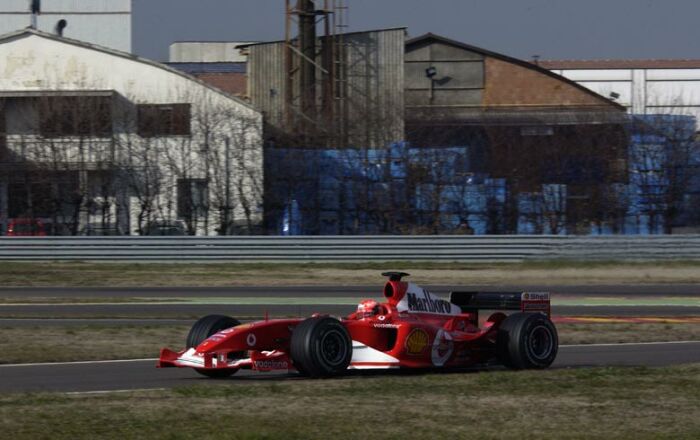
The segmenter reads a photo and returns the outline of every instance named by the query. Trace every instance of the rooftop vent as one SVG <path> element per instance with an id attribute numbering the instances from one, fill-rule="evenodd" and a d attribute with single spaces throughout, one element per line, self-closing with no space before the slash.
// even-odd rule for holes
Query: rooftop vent
<path id="1" fill-rule="evenodd" d="M 66 20 L 62 19 L 57 22 L 55 29 L 56 34 L 59 36 L 63 36 L 64 29 L 66 28 L 68 24 Z"/>

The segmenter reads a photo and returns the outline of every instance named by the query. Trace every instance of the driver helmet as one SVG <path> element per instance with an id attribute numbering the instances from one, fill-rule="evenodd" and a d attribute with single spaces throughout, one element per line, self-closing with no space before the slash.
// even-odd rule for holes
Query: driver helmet
<path id="1" fill-rule="evenodd" d="M 380 306 L 378 302 L 374 300 L 368 300 L 370 299 L 361 301 L 358 305 L 356 314 L 357 318 L 365 318 L 374 316 L 379 313 Z"/>

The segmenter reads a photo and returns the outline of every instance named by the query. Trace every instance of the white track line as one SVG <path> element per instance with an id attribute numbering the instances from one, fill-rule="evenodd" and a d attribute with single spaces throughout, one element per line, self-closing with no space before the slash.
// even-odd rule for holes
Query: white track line
<path id="1" fill-rule="evenodd" d="M 592 347 L 615 346 L 622 346 L 645 345 L 656 345 L 679 344 L 685 344 L 700 343 L 700 340 L 689 340 L 685 341 L 679 341 L 657 342 L 647 342 L 625 343 L 611 343 L 589 344 L 565 345 L 559 345 L 560 348 L 585 347 Z"/>
<path id="2" fill-rule="evenodd" d="M 141 359 L 130 359 L 108 360 L 86 361 L 61 362 L 31 363 L 9 364 L 0 364 L 0 368 L 15 367 L 44 366 L 78 365 L 85 364 L 98 364 L 121 363 L 129 363 L 151 361 L 157 361 L 159 358 L 143 358 Z M 700 340 L 688 340 L 684 341 L 650 342 L 624 343 L 611 343 L 591 344 L 559 345 L 560 348 L 593 347 L 618 346 L 653 345 L 697 344 L 695 343 L 700 343 Z"/>
<path id="3" fill-rule="evenodd" d="M 161 391 L 168 390 L 165 388 L 143 388 L 141 389 L 129 389 L 107 390 L 90 391 L 70 392 L 66 392 L 63 394 L 70 395 L 99 395 L 117 393 L 145 392 L 154 391 Z"/>

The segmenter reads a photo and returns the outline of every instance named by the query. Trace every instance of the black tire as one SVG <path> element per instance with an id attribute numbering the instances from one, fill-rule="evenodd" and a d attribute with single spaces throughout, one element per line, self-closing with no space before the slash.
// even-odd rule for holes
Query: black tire
<path id="1" fill-rule="evenodd" d="M 538 313 L 516 313 L 507 317 L 500 325 L 497 337 L 497 354 L 500 361 L 506 366 L 513 369 L 541 369 L 549 367 L 555 359 L 558 351 L 558 335 L 555 326 L 546 315 Z"/>
<path id="2" fill-rule="evenodd" d="M 329 317 L 316 317 L 307 319 L 298 325 L 292 332 L 290 347 L 290 356 L 295 366 L 300 373 L 311 377 L 329 377 L 344 373 L 350 363 L 352 356 L 352 341 L 346 328 L 336 319 Z"/>
<path id="3" fill-rule="evenodd" d="M 195 348 L 212 335 L 222 330 L 239 325 L 239 321 L 231 317 L 220 315 L 208 315 L 198 320 L 191 328 L 186 340 L 186 348 Z M 195 368 L 195 371 L 205 376 L 215 378 L 220 378 L 227 377 L 235 373 L 238 369 L 226 369 L 208 370 Z"/>

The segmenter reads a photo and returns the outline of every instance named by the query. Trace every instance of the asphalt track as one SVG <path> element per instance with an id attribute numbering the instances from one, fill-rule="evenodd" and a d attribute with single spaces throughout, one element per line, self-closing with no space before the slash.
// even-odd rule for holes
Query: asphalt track
<path id="1" fill-rule="evenodd" d="M 301 286 L 296 287 L 146 288 L 0 288 L 0 297 L 19 303 L 23 298 L 40 304 L 0 304 L 0 326 L 125 325 L 189 325 L 193 318 L 212 313 L 225 313 L 241 318 L 280 315 L 306 315 L 319 311 L 343 316 L 353 310 L 352 302 L 364 298 L 380 297 L 381 286 Z M 163 388 L 196 384 L 216 384 L 222 382 L 204 379 L 189 369 L 154 369 L 154 360 L 0 366 L 0 392 L 50 391 L 85 392 Z M 549 291 L 566 301 L 553 307 L 553 315 L 620 316 L 700 316 L 698 301 L 700 290 L 696 285 L 629 285 L 622 286 L 427 286 L 436 294 L 445 295 L 452 290 L 499 291 Z M 610 345 L 562 346 L 554 367 L 615 366 L 633 365 L 656 366 L 700 362 L 700 342 L 685 343 L 617 344 Z M 301 380 L 297 375 L 240 372 L 229 381 L 254 380 Z M 116 299 L 117 303 L 97 304 L 41 304 L 43 298 L 62 298 L 70 302 L 76 298 Z M 119 300 L 130 302 L 134 298 L 154 300 L 147 304 L 132 303 L 118 304 Z M 594 305 L 607 299 L 620 300 L 622 305 Z M 573 306 L 580 298 L 590 300 Z"/>
<path id="2" fill-rule="evenodd" d="M 28 365 L 8 365 L 0 366 L 0 393 L 25 392 L 93 392 L 167 388 L 194 385 L 231 383 L 254 380 L 306 380 L 294 374 L 260 373 L 242 371 L 226 380 L 214 380 L 203 378 L 190 369 L 155 369 L 155 359 L 141 360 L 84 362 Z M 680 342 L 676 343 L 612 344 L 561 346 L 553 368 L 563 368 L 597 366 L 661 366 L 700 362 L 700 342 Z"/>
<path id="3" fill-rule="evenodd" d="M 90 319 L 102 318 L 102 322 L 108 322 L 110 317 L 115 324 L 130 319 L 145 323 L 151 317 L 149 325 L 161 323 L 170 324 L 172 320 L 193 319 L 209 314 L 224 314 L 243 319 L 262 318 L 267 312 L 271 317 L 284 316 L 306 316 L 318 312 L 326 313 L 338 316 L 345 316 L 355 310 L 353 305 L 344 305 L 326 304 L 322 303 L 311 305 L 274 305 L 186 304 L 143 305 L 139 304 L 112 304 L 108 305 L 98 304 L 76 305 L 44 305 L 0 306 L 0 326 L 19 322 L 18 318 L 28 318 L 33 320 L 49 318 Z M 672 316 L 700 315 L 700 307 L 674 306 L 552 306 L 552 314 L 562 316 Z M 162 320 L 153 318 L 167 318 Z"/>

